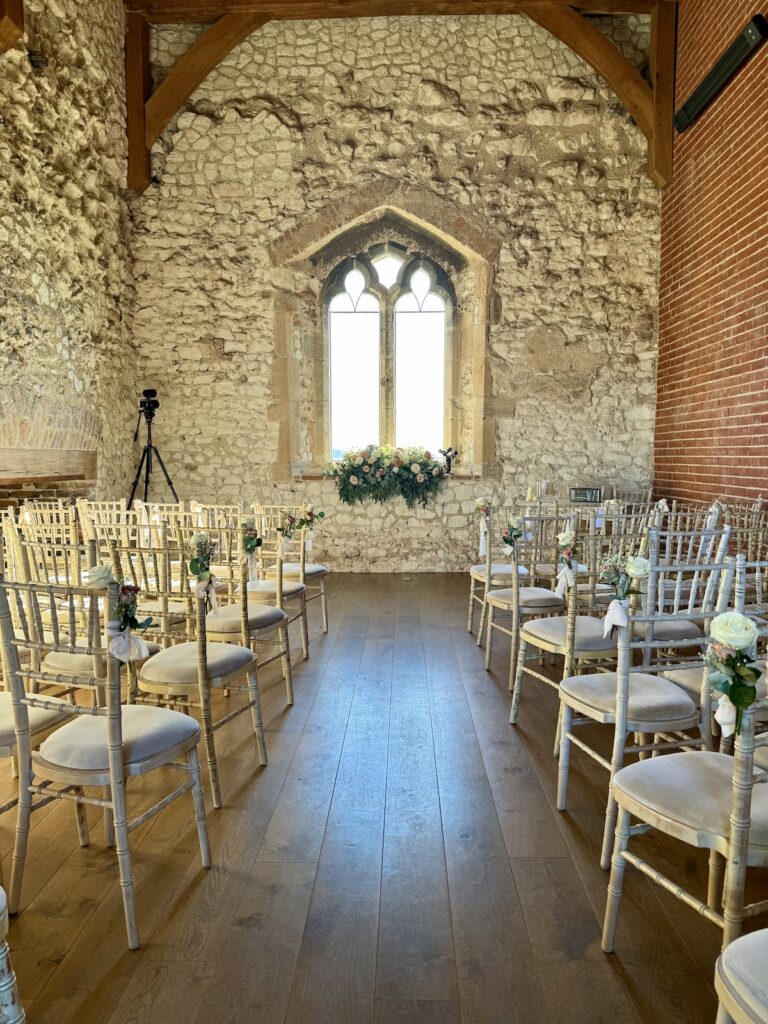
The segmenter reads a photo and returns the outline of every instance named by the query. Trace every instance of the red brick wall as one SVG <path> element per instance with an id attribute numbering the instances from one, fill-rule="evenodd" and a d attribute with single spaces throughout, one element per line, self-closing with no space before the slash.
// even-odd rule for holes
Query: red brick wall
<path id="1" fill-rule="evenodd" d="M 664 192 L 662 207 L 660 304 L 660 341 L 655 453 L 655 490 L 664 495 L 687 498 L 768 496 L 768 46 L 767 42 L 691 127 L 674 141 L 675 180 Z M 766 0 L 680 0 L 676 103 L 679 107 L 751 17 L 767 11 Z"/>

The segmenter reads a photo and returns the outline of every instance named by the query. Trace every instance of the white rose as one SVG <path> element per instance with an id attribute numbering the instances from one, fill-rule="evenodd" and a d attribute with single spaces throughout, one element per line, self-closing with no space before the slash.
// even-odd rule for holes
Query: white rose
<path id="1" fill-rule="evenodd" d="M 115 582 L 111 567 L 107 564 L 101 564 L 88 569 L 87 572 L 88 586 L 97 589 L 104 589 L 110 584 Z"/>
<path id="2" fill-rule="evenodd" d="M 639 556 L 631 556 L 627 558 L 626 567 L 626 571 L 627 575 L 634 579 L 641 579 L 648 576 L 650 567 L 649 562 L 646 558 Z"/>
<path id="3" fill-rule="evenodd" d="M 559 546 L 564 547 L 571 547 L 574 543 L 574 533 L 570 529 L 558 534 L 557 538 Z"/>
<path id="4" fill-rule="evenodd" d="M 399 472 L 399 467 L 395 466 L 393 466 L 392 469 L 393 474 L 398 474 Z"/>
<path id="5" fill-rule="evenodd" d="M 358 455 L 356 459 L 355 460 L 355 465 L 359 466 L 363 464 L 364 461 L 363 457 Z"/>
<path id="6" fill-rule="evenodd" d="M 314 512 L 314 505 L 310 503 L 305 506 L 305 512 L 310 513 Z"/>
<path id="7" fill-rule="evenodd" d="M 205 532 L 200 532 L 192 535 L 190 539 L 190 543 L 194 548 L 201 544 L 203 545 L 207 544 L 209 540 L 209 535 Z"/>
<path id="8" fill-rule="evenodd" d="M 412 473 L 417 474 L 421 472 L 421 468 L 419 462 L 413 462 L 410 467 Z"/>
<path id="9" fill-rule="evenodd" d="M 510 519 L 508 525 L 512 528 L 516 530 L 522 530 L 523 524 L 523 517 L 517 516 Z"/>
<path id="10" fill-rule="evenodd" d="M 436 467 L 432 469 L 432 475 L 435 476 L 439 475 L 440 471 L 438 467 Z"/>
<path id="11" fill-rule="evenodd" d="M 754 622 L 743 614 L 734 611 L 721 614 L 712 619 L 710 629 L 710 635 L 712 639 L 736 651 L 741 651 L 754 648 L 758 638 L 758 631 Z"/>
<path id="12" fill-rule="evenodd" d="M 357 476 L 353 475 L 350 475 L 349 480 L 350 484 L 354 486 L 355 485 L 357 485 L 359 481 Z"/>

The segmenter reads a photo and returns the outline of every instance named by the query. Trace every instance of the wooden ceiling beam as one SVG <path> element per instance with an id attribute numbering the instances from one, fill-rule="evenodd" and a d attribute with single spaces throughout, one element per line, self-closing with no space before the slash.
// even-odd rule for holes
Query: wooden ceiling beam
<path id="1" fill-rule="evenodd" d="M 172 118 L 195 90 L 228 53 L 268 19 L 262 15 L 232 15 L 224 16 L 214 23 L 204 34 L 172 67 L 146 104 L 145 138 L 147 147 L 151 146 Z"/>
<path id="2" fill-rule="evenodd" d="M 141 11 L 150 23 L 213 22 L 228 14 L 261 14 L 268 20 L 307 20 L 388 16 L 468 15 L 511 14 L 524 12 L 531 8 L 556 6 L 573 7 L 584 13 L 601 14 L 651 14 L 656 0 L 530 0 L 125 0 L 128 11 Z M 659 0 L 671 4 L 674 0 Z"/>
<path id="3" fill-rule="evenodd" d="M 16 45 L 23 35 L 24 26 L 23 17 L 23 0 L 0 0 L 0 54 Z"/>
<path id="4" fill-rule="evenodd" d="M 127 185 L 130 190 L 140 193 L 149 185 L 151 173 L 149 148 L 145 139 L 146 103 L 150 95 L 151 83 L 149 44 L 149 25 L 140 13 L 128 13 L 126 25 L 125 57 L 126 109 L 127 121 L 128 157 Z"/>
<path id="5" fill-rule="evenodd" d="M 536 6 L 529 6 L 526 12 L 529 18 L 552 33 L 591 66 L 615 92 L 650 143 L 653 136 L 654 103 L 652 90 L 637 70 L 615 45 L 590 22 L 571 7 L 550 3 Z"/>
<path id="6" fill-rule="evenodd" d="M 648 154 L 648 174 L 661 189 L 671 182 L 673 173 L 673 131 L 677 14 L 677 5 L 657 2 L 652 13 L 651 27 L 650 74 L 653 96 L 653 116 L 652 137 L 649 141 Z"/>

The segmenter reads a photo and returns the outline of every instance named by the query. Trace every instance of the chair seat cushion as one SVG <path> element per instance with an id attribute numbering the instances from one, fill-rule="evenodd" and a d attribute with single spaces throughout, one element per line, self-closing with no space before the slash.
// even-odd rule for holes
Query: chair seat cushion
<path id="1" fill-rule="evenodd" d="M 522 613 L 525 609 L 537 610 L 546 609 L 561 609 L 565 606 L 563 599 L 559 598 L 555 592 L 549 589 L 541 587 L 520 587 L 519 592 L 519 607 Z M 503 588 L 490 591 L 487 596 L 487 601 L 497 607 L 507 610 L 511 610 L 513 603 L 513 588 Z"/>
<path id="2" fill-rule="evenodd" d="M 241 627 L 240 605 L 230 605 L 206 616 L 206 630 L 211 634 L 226 634 L 239 635 Z M 251 604 L 248 609 L 248 627 L 250 632 L 256 632 L 261 630 L 272 629 L 286 620 L 286 614 L 279 608 L 269 605 Z"/>
<path id="3" fill-rule="evenodd" d="M 697 705 L 686 693 L 673 683 L 656 675 L 631 671 L 629 679 L 628 702 L 628 717 L 631 722 L 678 723 L 697 719 Z M 613 672 L 569 676 L 560 683 L 561 696 L 569 697 L 584 707 L 594 709 L 604 723 L 615 721 L 617 675 Z"/>
<path id="4" fill-rule="evenodd" d="M 43 670 L 69 675 L 92 676 L 94 669 L 93 657 L 86 654 L 74 654 L 67 652 L 55 651 L 49 653 L 42 662 Z M 157 643 L 144 640 L 149 651 L 148 657 L 155 655 L 162 649 Z"/>
<path id="5" fill-rule="evenodd" d="M 676 753 L 649 759 L 622 768 L 614 777 L 614 791 L 619 804 L 629 801 L 672 823 L 678 836 L 695 845 L 709 847 L 729 836 L 734 759 L 728 755 L 706 751 Z M 768 848 L 768 787 L 756 784 L 752 792 L 751 827 L 749 841 L 750 847 Z"/>
<path id="6" fill-rule="evenodd" d="M 719 995 L 722 987 L 734 999 L 739 1006 L 751 1013 L 755 1021 L 768 1021 L 768 985 L 765 981 L 768 977 L 768 928 L 742 936 L 728 945 L 718 960 L 715 981 L 716 989 Z"/>
<path id="7" fill-rule="evenodd" d="M 603 621 L 597 617 L 577 615 L 575 619 L 575 650 L 589 652 L 611 652 L 616 650 L 616 638 L 603 637 Z M 521 630 L 521 638 L 527 640 L 542 640 L 548 644 L 564 648 L 566 643 L 567 616 L 558 616 L 549 618 L 530 620 L 525 623 Z"/>
<path id="8" fill-rule="evenodd" d="M 491 579 L 512 580 L 515 573 L 510 563 L 492 563 L 491 568 Z M 470 570 L 472 577 L 484 581 L 486 577 L 486 566 L 484 563 L 471 566 Z M 518 566 L 518 576 L 525 576 L 529 575 L 528 569 L 524 566 Z"/>
<path id="9" fill-rule="evenodd" d="M 277 588 L 275 580 L 258 580 L 247 583 L 248 600 L 258 603 L 275 601 Z M 283 580 L 282 593 L 284 598 L 297 596 L 306 590 L 306 585 L 297 581 L 289 581 Z"/>
<path id="10" fill-rule="evenodd" d="M 653 640 L 696 640 L 702 636 L 702 629 L 696 623 L 686 619 L 671 619 L 653 623 Z M 645 637 L 651 624 L 647 622 L 635 622 L 633 628 L 635 637 Z"/>
<path id="11" fill-rule="evenodd" d="M 700 697 L 703 671 L 700 667 L 674 669 L 664 672 L 663 676 L 688 692 L 698 701 Z M 760 700 L 768 695 L 768 688 L 765 677 L 765 661 L 758 661 L 755 667 L 760 669 L 762 674 L 757 683 L 757 696 Z"/>
<path id="12" fill-rule="evenodd" d="M 197 661 L 197 642 L 189 642 L 176 645 L 161 651 L 143 664 L 140 675 L 140 682 L 174 685 L 192 685 L 198 682 Z M 206 644 L 207 662 L 207 675 L 211 685 L 216 685 L 220 678 L 230 675 L 256 659 L 249 649 L 228 643 L 213 643 Z"/>
<path id="13" fill-rule="evenodd" d="M 126 766 L 145 761 L 187 740 L 196 741 L 200 733 L 200 727 L 195 718 L 172 710 L 140 705 L 124 705 L 122 709 L 123 761 Z M 108 772 L 107 718 L 103 717 L 81 716 L 63 726 L 45 740 L 40 749 L 40 757 L 43 761 L 64 768 Z"/>
<path id="14" fill-rule="evenodd" d="M 543 576 L 557 576 L 561 568 L 560 563 L 537 563 L 535 569 L 536 573 Z M 575 562 L 573 568 L 577 575 L 583 575 L 589 573 L 589 568 L 586 564 Z"/>
<path id="15" fill-rule="evenodd" d="M 305 578 L 327 574 L 329 570 L 325 565 L 318 563 L 312 563 L 306 562 L 304 568 Z M 283 562 L 283 573 L 284 579 L 289 577 L 294 578 L 300 576 L 300 563 L 296 562 Z M 273 576 L 276 571 L 276 566 L 272 564 L 267 571 L 268 576 Z"/>
<path id="16" fill-rule="evenodd" d="M 27 707 L 31 735 L 34 736 L 70 719 L 69 715 L 52 710 L 35 707 Z M 0 747 L 16 746 L 14 719 L 10 692 L 0 692 Z"/>

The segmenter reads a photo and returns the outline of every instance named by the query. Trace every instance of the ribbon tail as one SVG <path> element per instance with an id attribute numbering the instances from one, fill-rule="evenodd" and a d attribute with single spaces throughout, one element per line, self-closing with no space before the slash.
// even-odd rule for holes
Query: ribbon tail
<path id="1" fill-rule="evenodd" d="M 478 556 L 483 559 L 487 553 L 487 538 L 488 526 L 486 517 L 482 516 L 480 523 L 480 536 Z"/>
<path id="2" fill-rule="evenodd" d="M 258 560 L 255 552 L 250 552 L 248 555 L 248 576 L 249 582 L 254 581 L 258 579 Z"/>
<path id="3" fill-rule="evenodd" d="M 628 618 L 627 614 L 628 602 L 623 600 L 615 599 L 609 605 L 604 621 L 603 636 L 608 637 L 613 631 L 615 627 L 628 625 Z"/>

